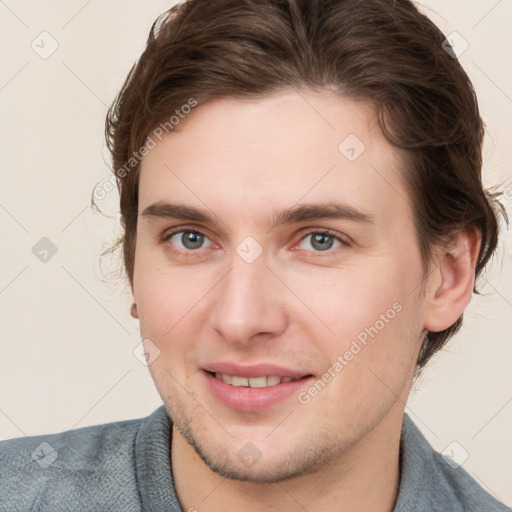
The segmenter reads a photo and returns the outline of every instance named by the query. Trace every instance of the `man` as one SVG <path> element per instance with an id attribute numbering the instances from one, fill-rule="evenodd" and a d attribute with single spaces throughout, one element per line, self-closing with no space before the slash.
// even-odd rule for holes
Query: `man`
<path id="1" fill-rule="evenodd" d="M 461 468 L 452 468 L 430 446 L 403 410 L 415 375 L 458 329 L 479 275 L 497 245 L 496 200 L 481 188 L 482 123 L 471 83 L 457 61 L 443 47 L 444 35 L 407 0 L 212 0 L 208 2 L 189 0 L 163 15 L 153 27 L 146 50 L 132 70 L 107 119 L 107 137 L 121 196 L 124 261 L 151 373 L 164 404 L 148 418 L 89 427 L 54 435 L 12 440 L 1 444 L 2 510 L 307 511 L 507 511 Z M 30 455 L 42 444 L 41 457 Z"/>

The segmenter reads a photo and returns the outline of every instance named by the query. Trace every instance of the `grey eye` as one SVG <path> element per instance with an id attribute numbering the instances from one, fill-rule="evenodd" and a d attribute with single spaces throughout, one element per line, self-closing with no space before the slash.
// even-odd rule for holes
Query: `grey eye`
<path id="1" fill-rule="evenodd" d="M 174 233 L 169 239 L 173 244 L 183 249 L 192 250 L 196 249 L 201 248 L 203 244 L 207 238 L 202 234 L 198 232 L 192 231 L 185 230 Z"/>
<path id="2" fill-rule="evenodd" d="M 301 248 L 306 249 L 310 249 L 311 246 L 315 251 L 325 251 L 333 248 L 335 242 L 337 243 L 336 247 L 340 246 L 341 242 L 331 235 L 324 233 L 310 233 L 304 237 L 301 241 Z M 309 247 L 302 247 L 303 243 L 308 240 L 310 239 Z"/>

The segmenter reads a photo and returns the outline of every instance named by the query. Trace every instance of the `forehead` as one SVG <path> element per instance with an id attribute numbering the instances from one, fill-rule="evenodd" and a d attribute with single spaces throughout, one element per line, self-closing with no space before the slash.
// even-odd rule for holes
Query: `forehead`
<path id="1" fill-rule="evenodd" d="M 402 215 L 409 209 L 407 192 L 402 182 L 402 154 L 386 141 L 377 123 L 374 110 L 369 104 L 326 93 L 287 92 L 256 100 L 216 99 L 196 108 L 182 120 L 176 130 L 161 139 L 142 160 L 139 187 L 139 213 L 149 205 L 159 201 L 181 202 L 203 209 L 212 209 L 216 214 L 231 216 L 253 223 L 268 218 L 270 209 L 285 208 L 298 203 L 316 203 L 336 201 L 377 214 L 386 214 L 391 206 Z"/>

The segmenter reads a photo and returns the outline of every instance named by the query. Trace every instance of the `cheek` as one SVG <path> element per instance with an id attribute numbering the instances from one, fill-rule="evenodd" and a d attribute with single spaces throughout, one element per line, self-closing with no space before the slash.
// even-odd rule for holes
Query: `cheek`
<path id="1" fill-rule="evenodd" d="M 191 323 L 190 319 L 196 319 L 200 311 L 201 302 L 213 285 L 207 281 L 206 276 L 191 269 L 172 267 L 155 251 L 141 249 L 137 254 L 134 276 L 134 294 L 139 316 L 142 336 L 154 340 L 162 351 L 168 350 L 172 340 L 173 350 L 179 350 L 179 342 L 190 338 L 188 331 L 191 325 L 198 325 L 197 321 Z"/>
<path id="2" fill-rule="evenodd" d="M 333 384 L 328 384 L 329 391 L 323 395 L 328 405 L 322 405 L 340 413 L 344 418 L 373 418 L 377 410 L 383 411 L 404 395 L 404 390 L 408 388 L 418 355 L 421 326 L 418 317 L 418 303 L 416 294 L 407 294 L 402 287 L 393 288 L 375 279 L 352 281 L 347 279 L 343 286 L 336 286 L 330 300 L 324 300 L 323 319 L 335 333 L 316 340 L 317 348 L 324 353 L 326 363 L 324 376 Z M 312 301 L 321 299 L 310 296 Z"/>
<path id="3" fill-rule="evenodd" d="M 333 364 L 341 355 L 344 372 L 353 374 L 359 383 L 363 373 L 367 374 L 365 378 L 375 379 L 368 370 L 372 369 L 376 373 L 393 380 L 393 373 L 397 377 L 414 366 L 420 339 L 421 325 L 421 313 L 418 301 L 418 287 L 420 268 L 408 269 L 406 273 L 402 272 L 402 263 L 394 257 L 362 268 L 338 269 L 313 279 L 309 275 L 296 276 L 296 292 L 298 296 L 305 297 L 305 301 L 328 329 L 321 326 L 314 337 L 311 328 L 311 315 L 295 315 L 296 321 L 301 323 L 302 332 L 310 332 L 318 348 L 322 352 L 329 364 Z"/>
<path id="4" fill-rule="evenodd" d="M 346 339 L 367 327 L 371 326 L 380 321 L 381 315 L 386 315 L 385 320 L 395 317 L 396 309 L 400 308 L 395 304 L 404 302 L 406 287 L 398 275 L 393 275 L 393 269 L 388 267 L 383 272 L 375 265 L 369 265 L 364 268 L 342 268 L 312 272 L 297 273 L 289 278 L 293 285 L 294 292 L 323 322 L 338 339 Z M 306 321 L 312 318 L 301 316 Z"/>

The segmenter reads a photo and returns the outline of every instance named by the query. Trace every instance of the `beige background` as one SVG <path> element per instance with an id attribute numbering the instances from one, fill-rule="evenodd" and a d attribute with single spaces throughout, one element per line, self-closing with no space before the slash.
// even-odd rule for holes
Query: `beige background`
<path id="1" fill-rule="evenodd" d="M 99 266 L 99 256 L 118 232 L 117 191 L 110 192 L 100 204 L 110 218 L 92 212 L 88 203 L 96 182 L 109 175 L 108 156 L 102 139 L 105 113 L 131 65 L 143 49 L 153 19 L 173 3 L 166 1 L 69 1 L 1 0 L 0 5 L 2 64 L 0 68 L 1 162 L 0 214 L 2 245 L 0 275 L 0 308 L 2 319 L 0 371 L 0 439 L 62 431 L 83 426 L 149 415 L 161 402 L 146 368 L 132 353 L 140 341 L 138 323 L 129 316 L 130 297 L 127 287 L 108 279 Z M 512 506 L 512 371 L 512 242 L 510 234 L 503 238 L 498 257 L 480 285 L 485 294 L 474 298 L 467 311 L 464 327 L 424 373 L 406 409 L 437 450 L 450 452 L 483 486 L 506 503 Z M 476 87 L 488 132 L 485 154 L 485 180 L 487 184 L 507 183 L 506 206 L 512 212 L 512 70 L 510 65 L 512 4 L 511 0 L 423 0 L 424 11 L 448 34 L 457 30 L 470 45 L 460 58 Z M 44 263 L 31 250 L 44 236 L 51 240 L 58 252 Z M 105 273 L 121 260 L 104 259 Z M 55 52 L 47 57 L 52 45 L 59 44 Z"/>

